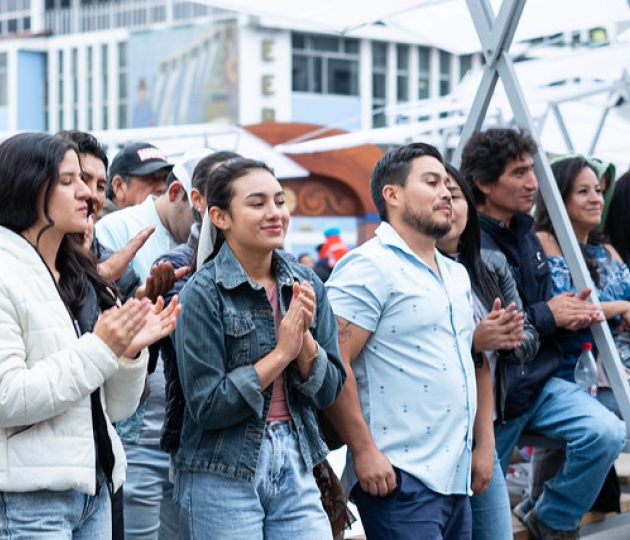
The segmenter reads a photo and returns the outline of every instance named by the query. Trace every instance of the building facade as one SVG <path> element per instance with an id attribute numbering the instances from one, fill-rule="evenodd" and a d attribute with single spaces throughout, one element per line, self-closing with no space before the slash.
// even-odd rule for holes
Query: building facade
<path id="1" fill-rule="evenodd" d="M 479 65 L 479 55 L 458 56 L 418 43 L 396 41 L 394 34 L 376 38 L 353 38 L 309 33 L 303 30 L 263 26 L 258 19 L 188 1 L 168 0 L 0 0 L 0 132 L 33 129 L 53 132 L 62 129 L 101 130 L 220 122 L 235 124 L 254 124 L 268 121 L 317 123 L 349 130 L 394 124 L 398 120 L 388 113 L 388 106 L 448 94 L 470 67 Z"/>

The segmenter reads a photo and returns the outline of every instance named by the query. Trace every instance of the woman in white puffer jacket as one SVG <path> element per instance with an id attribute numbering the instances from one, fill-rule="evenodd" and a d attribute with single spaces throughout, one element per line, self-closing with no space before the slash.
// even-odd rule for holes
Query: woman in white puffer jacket
<path id="1" fill-rule="evenodd" d="M 24 133 L 8 139 L 0 145 L 0 329 L 0 537 L 21 538 L 111 538 L 110 490 L 116 491 L 124 480 L 126 463 L 122 447 L 111 422 L 127 417 L 137 408 L 144 385 L 147 360 L 145 346 L 172 332 L 179 310 L 176 301 L 164 310 L 162 301 L 153 306 L 147 301 L 131 300 L 119 307 L 112 287 L 99 276 L 93 261 L 80 244 L 87 225 L 90 192 L 83 181 L 77 149 L 71 141 L 40 133 Z M 103 313 L 90 334 L 82 332 L 74 317 L 92 287 Z"/>

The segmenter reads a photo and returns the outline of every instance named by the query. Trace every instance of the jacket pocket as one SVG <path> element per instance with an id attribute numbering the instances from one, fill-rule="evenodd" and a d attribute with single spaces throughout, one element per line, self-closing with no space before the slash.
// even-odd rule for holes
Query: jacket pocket
<path id="1" fill-rule="evenodd" d="M 228 364 L 229 369 L 252 362 L 251 353 L 253 346 L 252 342 L 255 337 L 255 325 L 253 319 L 249 313 L 228 313 L 224 315 L 224 327 L 226 343 L 226 348 Z"/>

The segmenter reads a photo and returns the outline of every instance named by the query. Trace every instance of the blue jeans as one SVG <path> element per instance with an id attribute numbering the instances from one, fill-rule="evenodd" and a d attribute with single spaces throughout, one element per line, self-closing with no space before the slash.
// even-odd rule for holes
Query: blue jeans
<path id="1" fill-rule="evenodd" d="M 508 491 L 505 479 L 498 456 L 495 449 L 494 469 L 491 481 L 487 489 L 482 494 L 471 497 L 471 502 L 473 526 L 473 539 L 478 540 L 513 540 L 511 511 Z"/>
<path id="2" fill-rule="evenodd" d="M 0 492 L 0 537 L 15 540 L 107 540 L 112 539 L 110 498 L 107 486 L 103 483 L 97 495 L 92 496 L 73 490 L 62 491 L 58 492 L 45 490 L 24 493 L 14 492 Z"/>
<path id="3" fill-rule="evenodd" d="M 203 472 L 178 471 L 176 478 L 176 496 L 180 509 L 180 522 L 183 535 L 188 539 L 224 538 L 244 540 L 294 538 L 309 540 L 332 540 L 332 528 L 321 503 L 320 494 L 311 469 L 306 469 L 290 422 L 271 422 L 266 427 L 254 479 L 252 483 Z"/>
<path id="4" fill-rule="evenodd" d="M 596 498 L 610 469 L 625 443 L 625 424 L 612 413 L 575 384 L 553 376 L 548 380 L 536 401 L 529 411 L 517 418 L 495 426 L 496 447 L 505 476 L 516 441 L 524 430 L 533 430 L 550 438 L 566 442 L 566 461 L 555 477 L 545 483 L 542 494 L 536 504 L 537 515 L 546 526 L 556 530 L 576 530 L 583 515 L 589 510 Z"/>
<path id="5" fill-rule="evenodd" d="M 396 469 L 397 488 L 386 497 L 373 496 L 362 489 L 359 483 L 355 484 L 351 492 L 353 500 L 357 506 L 367 538 L 409 540 L 421 539 L 426 540 L 470 540 L 472 532 L 471 515 L 469 497 L 465 495 L 445 495 L 434 492 L 418 479 L 400 469 Z"/>
<path id="6" fill-rule="evenodd" d="M 125 539 L 130 540 L 176 540 L 182 538 L 179 529 L 178 514 L 173 501 L 173 485 L 169 480 L 169 455 L 157 446 L 141 445 L 124 443 L 128 465 L 127 474 L 127 480 L 123 487 Z"/>

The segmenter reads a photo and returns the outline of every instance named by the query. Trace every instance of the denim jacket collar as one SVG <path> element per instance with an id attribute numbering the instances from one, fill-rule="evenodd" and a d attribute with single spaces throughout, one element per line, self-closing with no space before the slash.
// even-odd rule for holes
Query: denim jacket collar
<path id="1" fill-rule="evenodd" d="M 253 289 L 259 290 L 261 286 L 250 279 L 231 249 L 227 242 L 225 242 L 216 256 L 215 270 L 217 283 L 226 289 L 234 289 L 247 282 Z M 273 263 L 276 277 L 276 281 L 279 287 L 291 286 L 296 281 L 301 281 L 299 275 L 293 271 L 289 263 L 289 256 L 280 250 L 274 250 Z"/>

